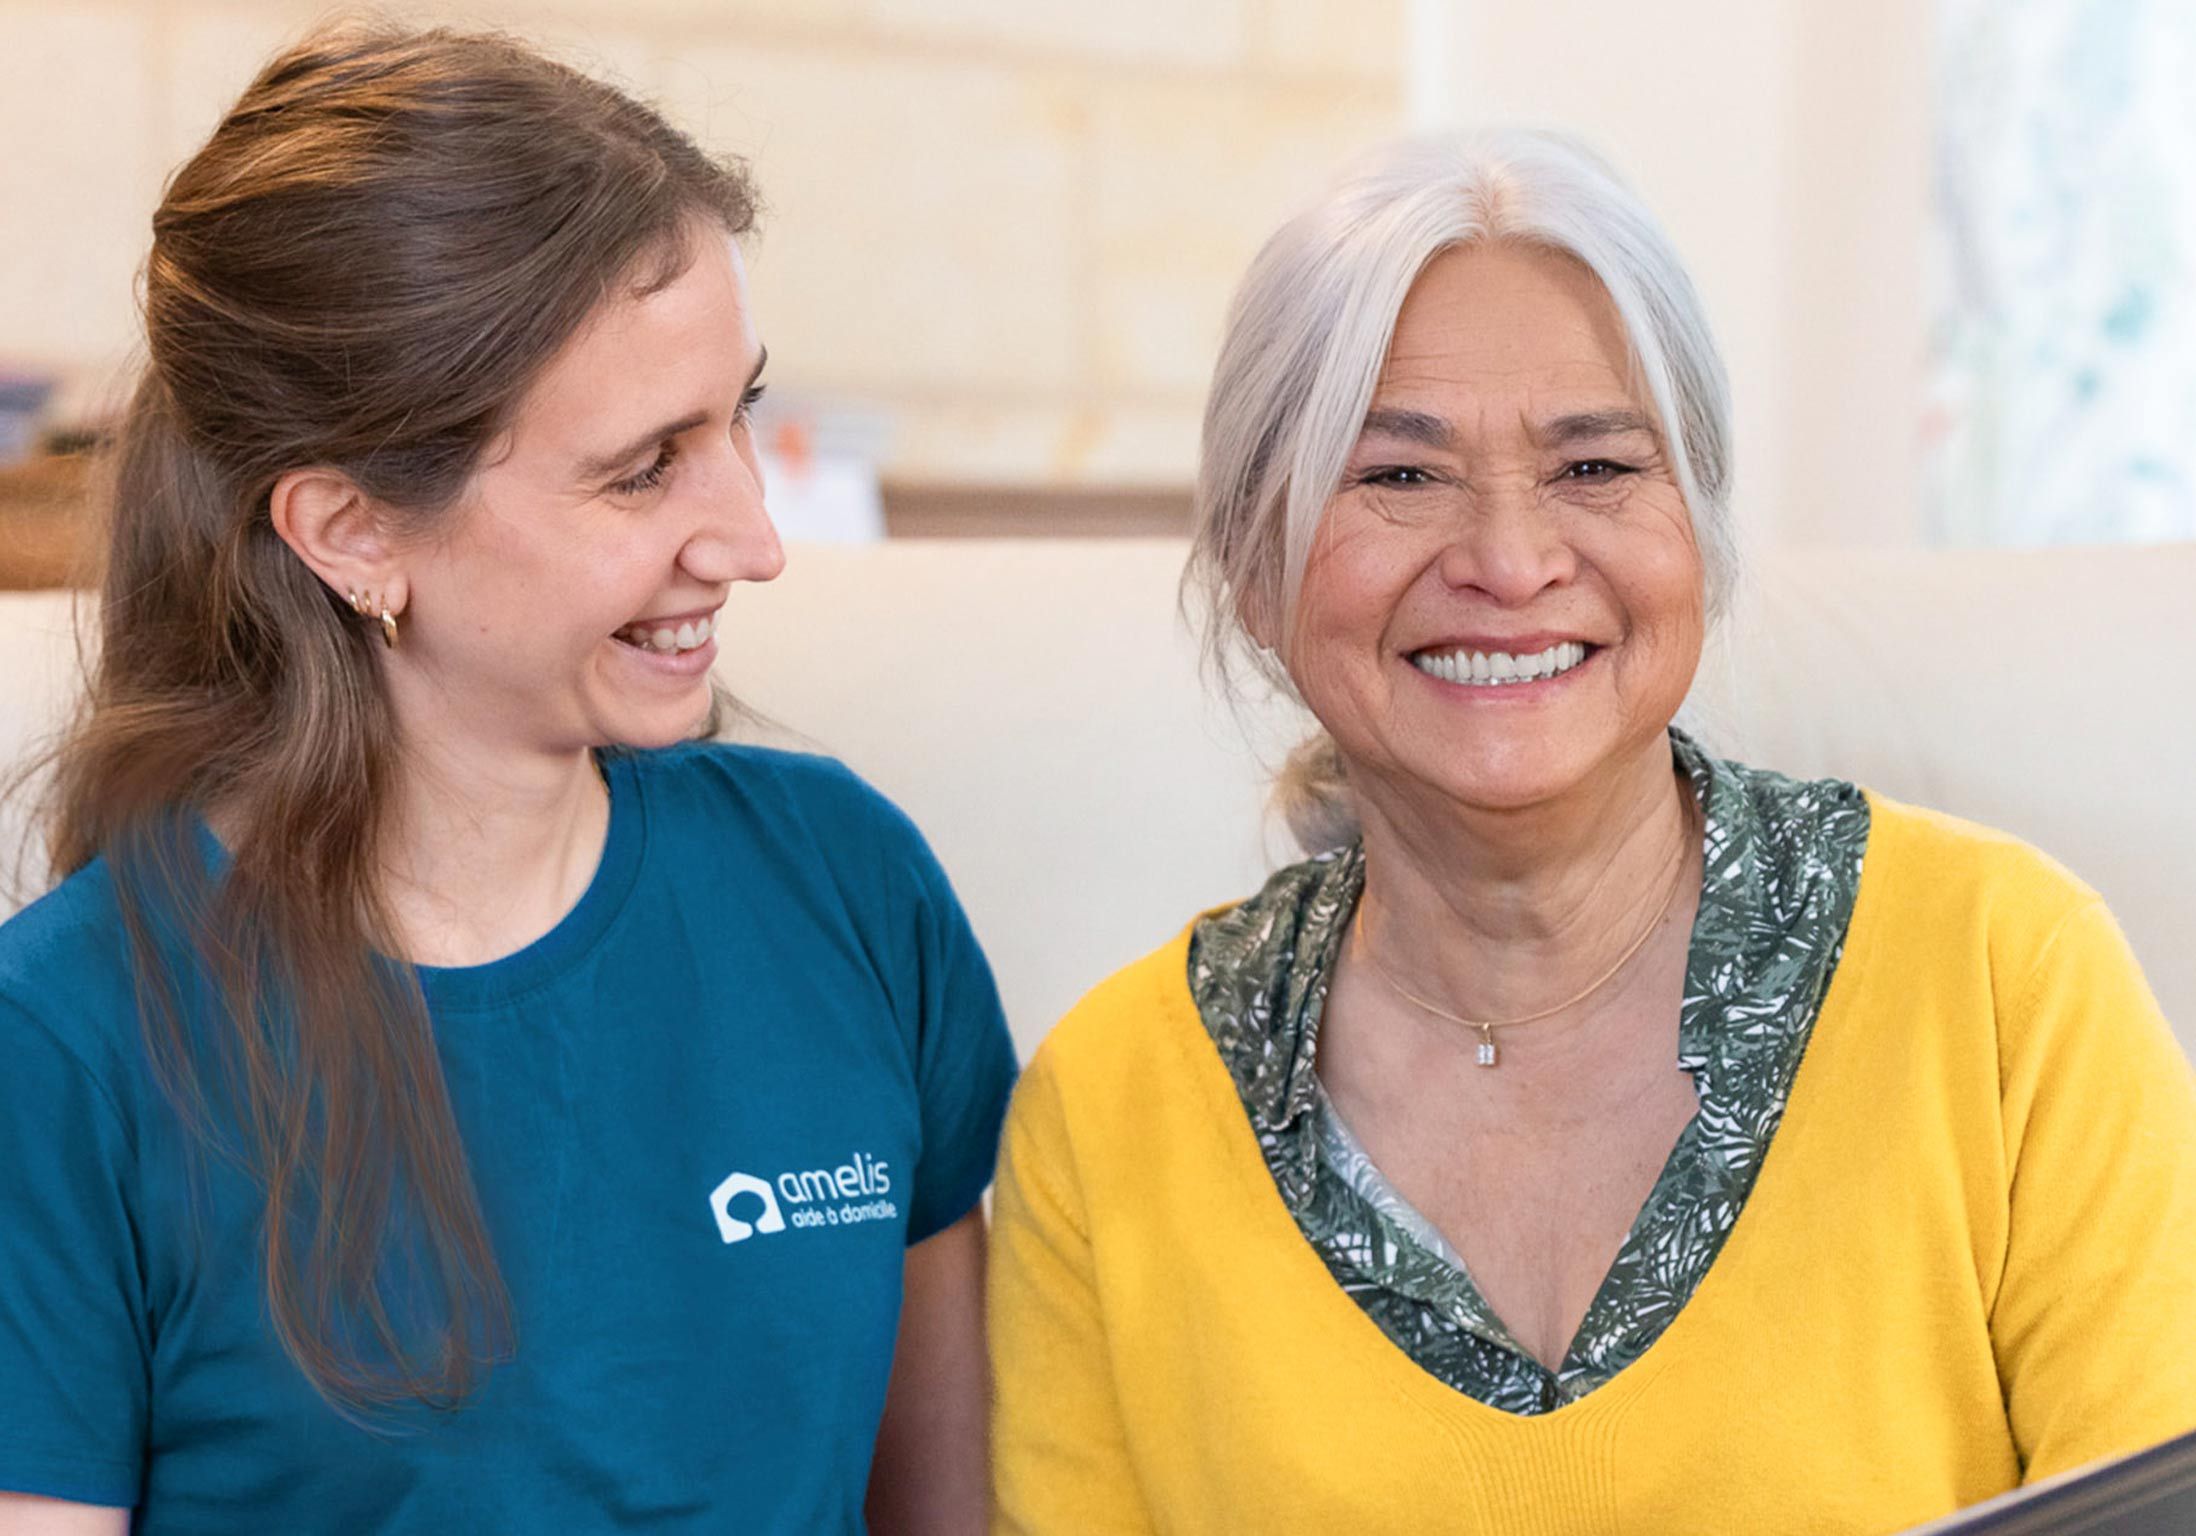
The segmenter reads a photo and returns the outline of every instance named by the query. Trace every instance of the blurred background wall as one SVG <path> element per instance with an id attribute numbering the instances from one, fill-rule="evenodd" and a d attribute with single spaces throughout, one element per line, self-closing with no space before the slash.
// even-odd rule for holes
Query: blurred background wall
<path id="1" fill-rule="evenodd" d="M 2196 59 L 2196 7 L 2171 0 L 1110 0 L 489 0 L 388 14 L 508 27 L 655 99 L 711 145 L 751 159 L 772 205 L 751 265 L 777 393 L 769 425 L 782 514 L 820 534 L 1158 531 L 1182 525 L 1204 384 L 1232 283 L 1266 232 L 1358 147 L 1392 130 L 1514 118 L 1583 132 L 1637 181 L 1693 267 L 1728 355 L 1738 403 L 1740 507 L 1757 542 L 1862 545 L 2196 536 L 2187 458 L 2196 439 L 2196 127 L 2178 60 Z M 133 283 L 160 186 L 269 52 L 328 12 L 293 0 L 0 0 L 0 402 L 49 427 L 94 415 L 133 344 Z M 2110 473 L 2148 497 L 2138 517 L 2098 477 Z M 2058 451 L 2061 441 L 2099 455 L 2096 473 Z M 2140 260 L 2132 302 L 2114 263 Z M 2074 272 L 2095 302 L 2064 302 Z"/>
<path id="2" fill-rule="evenodd" d="M 1404 121 L 1405 0 L 583 0 L 559 4 L 473 4 L 381 13 L 510 28 L 655 100 L 709 145 L 750 159 L 770 206 L 750 258 L 754 298 L 771 353 L 776 429 L 796 474 L 808 454 L 867 461 L 931 523 L 1053 506 L 1056 525 L 1177 525 L 1194 459 L 1200 396 L 1232 282 L 1263 236 L 1341 157 Z M 108 376 L 133 342 L 132 283 L 162 179 L 204 136 L 266 55 L 328 12 L 315 4 L 105 0 L 59 5 L 3 0 L 0 30 L 0 365 L 93 378 Z"/>

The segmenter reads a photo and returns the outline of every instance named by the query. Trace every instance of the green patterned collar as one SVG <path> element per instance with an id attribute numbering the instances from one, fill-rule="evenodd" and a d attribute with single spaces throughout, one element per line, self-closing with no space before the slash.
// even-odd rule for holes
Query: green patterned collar
<path id="1" fill-rule="evenodd" d="M 1317 1037 L 1327 986 L 1364 885 L 1363 845 L 1353 843 L 1277 872 L 1256 897 L 1201 923 L 1192 943 L 1263 957 L 1260 965 L 1237 969 L 1231 986 L 1214 976 L 1208 984 L 1235 992 L 1228 1011 L 1241 1013 L 1271 1048 L 1235 1055 L 1230 1062 L 1240 1095 L 1263 1133 L 1287 1134 L 1312 1112 L 1320 1097 L 1316 1074 Z M 1768 871 L 1759 848 L 1761 813 L 1735 784 L 1735 769 L 1710 758 L 1684 733 L 1674 728 L 1669 733 L 1676 764 L 1687 774 L 1702 810 L 1708 857 L 1695 932 L 1752 932 L 1751 914 L 1764 909 Z M 1680 1063 L 1695 1073 L 1713 1057 L 1714 1028 L 1699 1009 L 1686 1009 L 1680 1021 Z M 1295 1160 L 1308 1161 L 1314 1148 L 1307 1137 Z M 1747 957 L 1733 954 L 1718 961 L 1743 965 Z M 1727 980 L 1742 985 L 1743 976 L 1732 972 Z"/>
<path id="2" fill-rule="evenodd" d="M 1515 1412 L 1539 1411 L 1597 1386 L 1652 1342 L 1706 1271 L 1753 1183 L 1839 953 L 1855 895 L 1869 822 L 1864 795 L 1843 781 L 1800 782 L 1710 757 L 1674 728 L 1671 749 L 1703 812 L 1704 869 L 1679 1019 L 1678 1064 L 1693 1077 L 1702 1107 L 1681 1137 L 1558 1374 L 1528 1358 L 1479 1297 L 1450 1246 L 1381 1176 L 1327 1102 L 1316 1077 L 1317 1035 L 1329 978 L 1364 884 L 1364 852 L 1356 844 L 1279 871 L 1253 899 L 1201 921 L 1191 939 L 1190 990 L 1232 1076 L 1282 1197 L 1344 1286 L 1412 1356 L 1460 1389 Z"/>

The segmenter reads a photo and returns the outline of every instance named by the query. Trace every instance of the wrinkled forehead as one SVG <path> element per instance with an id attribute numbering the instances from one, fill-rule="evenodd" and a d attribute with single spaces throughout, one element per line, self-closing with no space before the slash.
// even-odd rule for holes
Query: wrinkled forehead
<path id="1" fill-rule="evenodd" d="M 1505 418 L 1610 417 L 1628 411 L 1653 423 L 1656 416 L 1620 312 L 1600 279 L 1578 258 L 1544 246 L 1504 239 L 1448 249 L 1432 258 L 1413 281 L 1400 306 L 1373 389 L 1370 416 L 1399 411 L 1486 417 L 1490 425 Z"/>

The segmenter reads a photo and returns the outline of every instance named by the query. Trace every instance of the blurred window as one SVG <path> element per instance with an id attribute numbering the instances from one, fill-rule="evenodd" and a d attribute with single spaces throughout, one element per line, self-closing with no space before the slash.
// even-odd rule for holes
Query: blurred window
<path id="1" fill-rule="evenodd" d="M 1937 538 L 1960 544 L 2040 544 L 2196 538 L 2196 10 L 2191 0 L 1937 0 L 1938 87 L 1932 374 L 1925 435 L 1928 503 Z"/>

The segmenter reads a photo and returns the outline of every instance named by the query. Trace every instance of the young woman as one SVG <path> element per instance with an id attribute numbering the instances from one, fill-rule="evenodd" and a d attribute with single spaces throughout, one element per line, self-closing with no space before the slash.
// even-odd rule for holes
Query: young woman
<path id="1" fill-rule="evenodd" d="M 271 63 L 166 193 L 146 274 L 147 369 L 116 448 L 111 551 L 87 710 L 55 760 L 51 847 L 65 880 L 0 932 L 0 1533 L 603 1531 L 854 1531 L 977 1529 L 984 1501 L 980 1207 L 1014 1063 L 990 975 L 941 871 L 904 817 L 833 762 L 707 743 L 713 618 L 737 586 L 780 571 L 748 423 L 765 361 L 736 243 L 755 217 L 751 185 L 633 100 L 499 38 L 386 31 L 325 36 Z"/>

